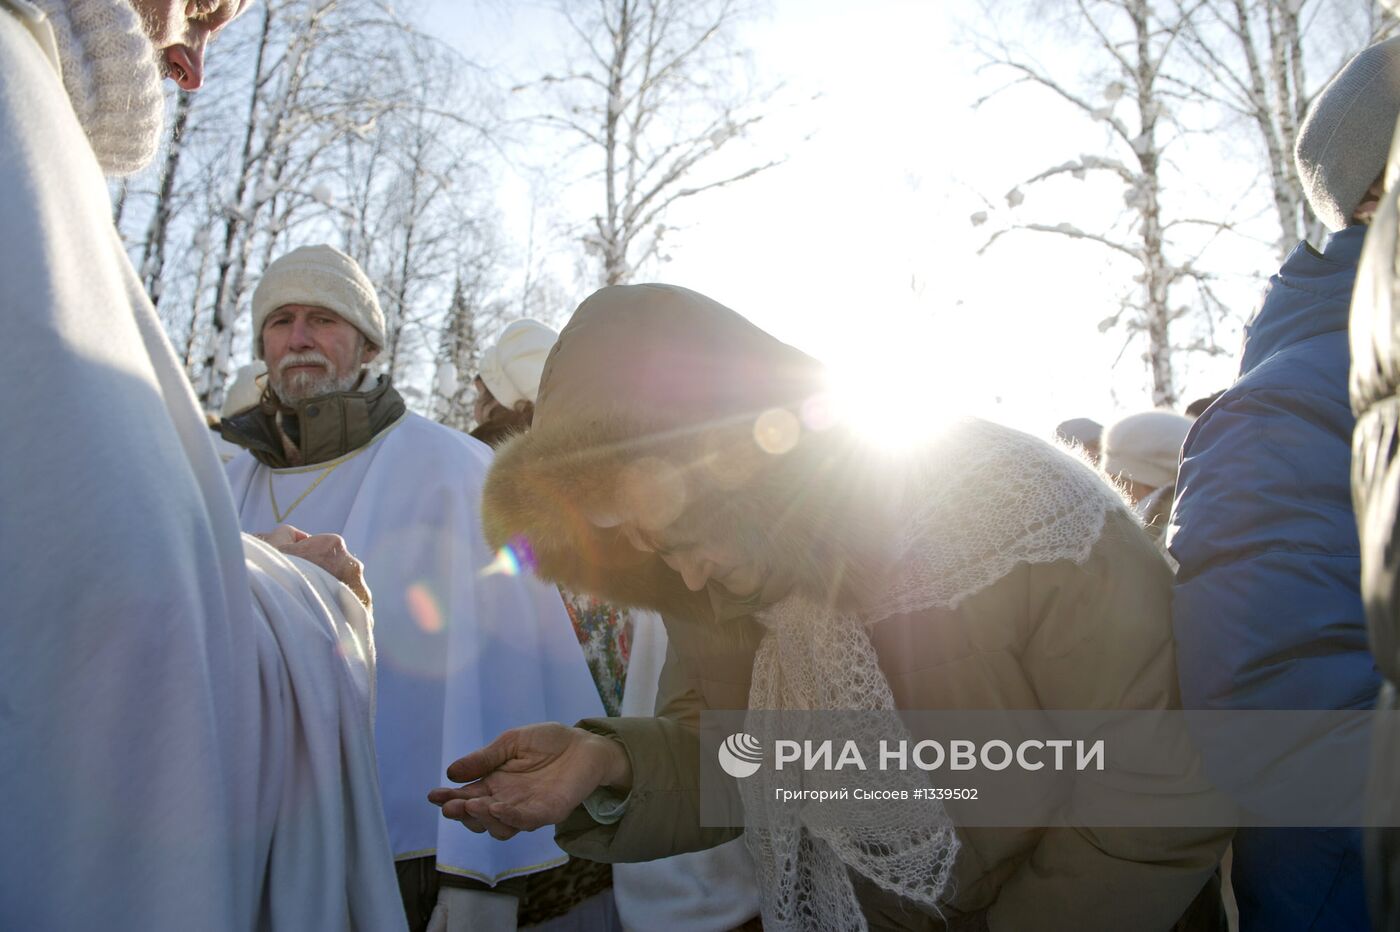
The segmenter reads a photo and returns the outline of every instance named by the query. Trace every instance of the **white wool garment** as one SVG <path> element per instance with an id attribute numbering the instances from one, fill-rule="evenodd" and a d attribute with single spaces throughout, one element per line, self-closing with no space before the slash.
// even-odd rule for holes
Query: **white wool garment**
<path id="1" fill-rule="evenodd" d="M 1101 452 L 1101 467 L 1107 475 L 1157 488 L 1175 483 L 1180 450 L 1194 420 L 1170 411 L 1155 410 L 1128 415 L 1111 424 L 1104 431 Z"/>
<path id="2" fill-rule="evenodd" d="M 955 605 L 996 583 L 1017 565 L 1086 560 L 1103 530 L 1107 513 L 1124 505 L 1113 489 L 1064 451 L 1000 425 L 971 420 L 952 427 L 912 462 L 902 483 L 908 516 L 897 553 L 898 572 L 883 601 L 859 615 L 843 613 L 794 594 L 758 615 L 767 630 L 755 659 L 749 705 L 752 710 L 848 710 L 853 713 L 893 711 L 894 699 L 867 628 L 889 617 Z M 820 806 L 775 811 L 772 801 L 784 775 L 766 767 L 739 787 L 747 811 L 768 811 L 770 826 L 745 831 L 764 895 L 763 924 L 768 930 L 863 929 L 867 927 L 847 871 L 852 869 L 886 890 L 937 913 L 958 849 L 958 839 L 942 805 L 917 808 L 911 818 L 905 810 L 880 808 L 833 823 Z M 869 778 L 893 785 L 908 775 L 877 773 Z M 804 787 L 822 774 L 809 771 Z"/>
<path id="3" fill-rule="evenodd" d="M 333 312 L 354 326 L 376 347 L 385 347 L 387 340 L 386 322 L 373 284 L 353 258 L 329 245 L 302 246 L 272 262 L 265 271 L 254 292 L 252 304 L 252 327 L 257 358 L 263 359 L 262 328 L 270 313 L 288 304 L 321 307 Z"/>
<path id="4" fill-rule="evenodd" d="M 23 13 L 25 5 L 42 12 L 53 32 L 66 93 L 104 173 L 115 176 L 132 175 L 148 166 L 159 148 L 164 116 L 164 106 L 156 51 L 144 32 L 139 15 L 127 0 L 7 0 Z"/>
<path id="5" fill-rule="evenodd" d="M 480 365 L 480 377 L 499 404 L 510 407 L 521 401 L 535 402 L 546 360 L 558 337 L 557 332 L 541 322 L 531 319 L 522 319 L 513 322 L 505 328 L 495 344 L 482 353 Z"/>

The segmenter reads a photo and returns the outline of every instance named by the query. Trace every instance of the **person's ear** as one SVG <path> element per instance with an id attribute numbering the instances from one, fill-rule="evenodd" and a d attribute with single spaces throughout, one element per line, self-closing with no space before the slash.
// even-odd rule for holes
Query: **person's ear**
<path id="1" fill-rule="evenodd" d="M 367 364 L 373 361 L 380 353 L 380 348 L 366 341 L 365 348 L 362 354 L 361 364 Z"/>
<path id="2" fill-rule="evenodd" d="M 1353 213 L 1352 222 L 1368 224 L 1372 221 L 1382 199 L 1385 193 L 1385 176 L 1383 172 L 1368 189 L 1357 208 Z"/>

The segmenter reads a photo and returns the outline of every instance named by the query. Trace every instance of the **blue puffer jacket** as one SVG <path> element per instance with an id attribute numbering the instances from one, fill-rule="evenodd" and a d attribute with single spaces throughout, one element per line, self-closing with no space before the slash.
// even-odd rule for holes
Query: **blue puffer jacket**
<path id="1" fill-rule="evenodd" d="M 1199 418 L 1185 440 L 1175 508 L 1168 534 L 1169 550 L 1180 565 L 1173 609 L 1183 703 L 1190 709 L 1365 709 L 1375 703 L 1380 680 L 1369 650 L 1360 592 L 1358 539 L 1350 488 L 1352 416 L 1348 394 L 1348 311 L 1365 228 L 1356 225 L 1333 234 L 1321 254 L 1301 243 L 1270 281 L 1262 307 L 1247 329 L 1239 380 Z M 1367 929 L 1358 832 L 1354 830 L 1254 830 L 1237 833 L 1233 877 L 1244 931 Z"/>

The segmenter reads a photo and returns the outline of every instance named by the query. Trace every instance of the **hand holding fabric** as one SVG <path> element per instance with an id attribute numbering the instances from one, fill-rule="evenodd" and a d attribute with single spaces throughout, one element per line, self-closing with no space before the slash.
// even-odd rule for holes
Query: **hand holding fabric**
<path id="1" fill-rule="evenodd" d="M 367 609 L 372 608 L 372 596 L 363 576 L 363 563 L 350 553 L 342 537 L 337 534 L 322 534 L 312 535 L 290 525 L 279 525 L 269 533 L 253 535 L 273 546 L 280 552 L 306 560 L 319 567 L 347 586 Z"/>
<path id="2" fill-rule="evenodd" d="M 443 817 L 459 821 L 474 832 L 488 832 L 499 840 L 565 820 L 597 787 L 606 786 L 626 791 L 632 780 L 631 763 L 622 744 L 591 732 L 554 723 L 542 723 L 507 731 L 487 746 L 453 762 L 447 770 L 447 778 L 467 785 L 434 789 L 428 800 L 442 808 Z"/>

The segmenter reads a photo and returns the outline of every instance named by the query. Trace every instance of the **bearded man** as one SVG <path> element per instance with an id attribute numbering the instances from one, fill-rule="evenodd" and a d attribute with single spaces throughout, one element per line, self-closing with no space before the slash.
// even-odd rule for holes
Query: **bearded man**
<path id="1" fill-rule="evenodd" d="M 437 910 L 444 929 L 514 929 L 518 898 L 500 882 L 562 864 L 566 857 L 547 835 L 520 836 L 505 846 L 449 828 L 423 799 L 462 746 L 480 744 L 504 729 L 538 720 L 571 720 L 602 713 L 601 702 L 557 590 L 527 576 L 484 572 L 495 560 L 482 535 L 478 501 L 490 459 L 490 448 L 462 433 L 407 411 L 390 378 L 369 371 L 388 335 L 374 285 L 352 258 L 327 245 L 299 247 L 270 264 L 255 289 L 251 308 L 256 355 L 268 365 L 268 386 L 259 405 L 222 422 L 223 438 L 247 449 L 227 464 L 236 506 L 245 529 L 292 521 L 309 530 L 338 533 L 365 562 L 365 573 L 375 597 L 375 639 L 379 658 L 377 738 L 385 814 L 411 928 L 424 928 Z"/>
<path id="2" fill-rule="evenodd" d="M 562 332 L 544 370 L 531 431 L 501 446 L 485 489 L 483 509 L 489 537 L 533 555 L 543 576 L 617 602 L 661 611 L 671 643 L 655 718 L 615 718 L 517 729 L 453 764 L 447 775 L 468 785 L 431 793 L 444 815 L 499 838 L 552 823 L 566 851 L 596 860 L 640 861 L 718 845 L 739 832 L 700 826 L 698 717 L 703 709 L 835 710 L 1162 709 L 1178 705 L 1169 608 L 1170 571 L 1112 488 L 1074 456 L 1015 431 L 978 421 L 963 422 L 894 462 L 869 449 L 852 427 L 821 417 L 827 375 L 820 364 L 707 297 L 670 285 L 606 287 L 583 303 Z M 826 832 L 801 823 L 745 832 L 762 892 L 764 929 L 1120 930 L 1224 927 L 1212 875 L 1230 832 L 1216 829 L 959 828 L 932 812 L 934 825 L 901 837 Z M 1155 786 L 1116 787 L 1143 806 L 1187 804 L 1189 761 L 1175 758 L 1154 774 Z M 748 813 L 772 805 L 762 780 L 746 780 L 740 789 Z M 1047 813 L 1067 804 L 1064 797 L 1044 799 Z"/>
<path id="3" fill-rule="evenodd" d="M 7 450 L 0 460 L 0 586 L 4 607 L 0 635 L 0 794 L 6 813 L 0 833 L 0 927 L 8 929 L 223 930 L 390 929 L 402 926 L 377 786 L 371 729 L 373 654 L 359 568 L 340 540 L 279 528 L 263 540 L 241 535 L 226 481 L 195 397 L 113 226 L 104 175 L 136 172 L 151 161 L 162 134 L 161 68 L 188 91 L 200 87 L 206 43 L 241 10 L 241 2 L 171 3 L 164 0 L 3 0 L 0 4 L 0 217 L 6 233 L 0 256 L 0 301 L 7 330 L 0 358 L 8 404 L 0 415 Z"/>

